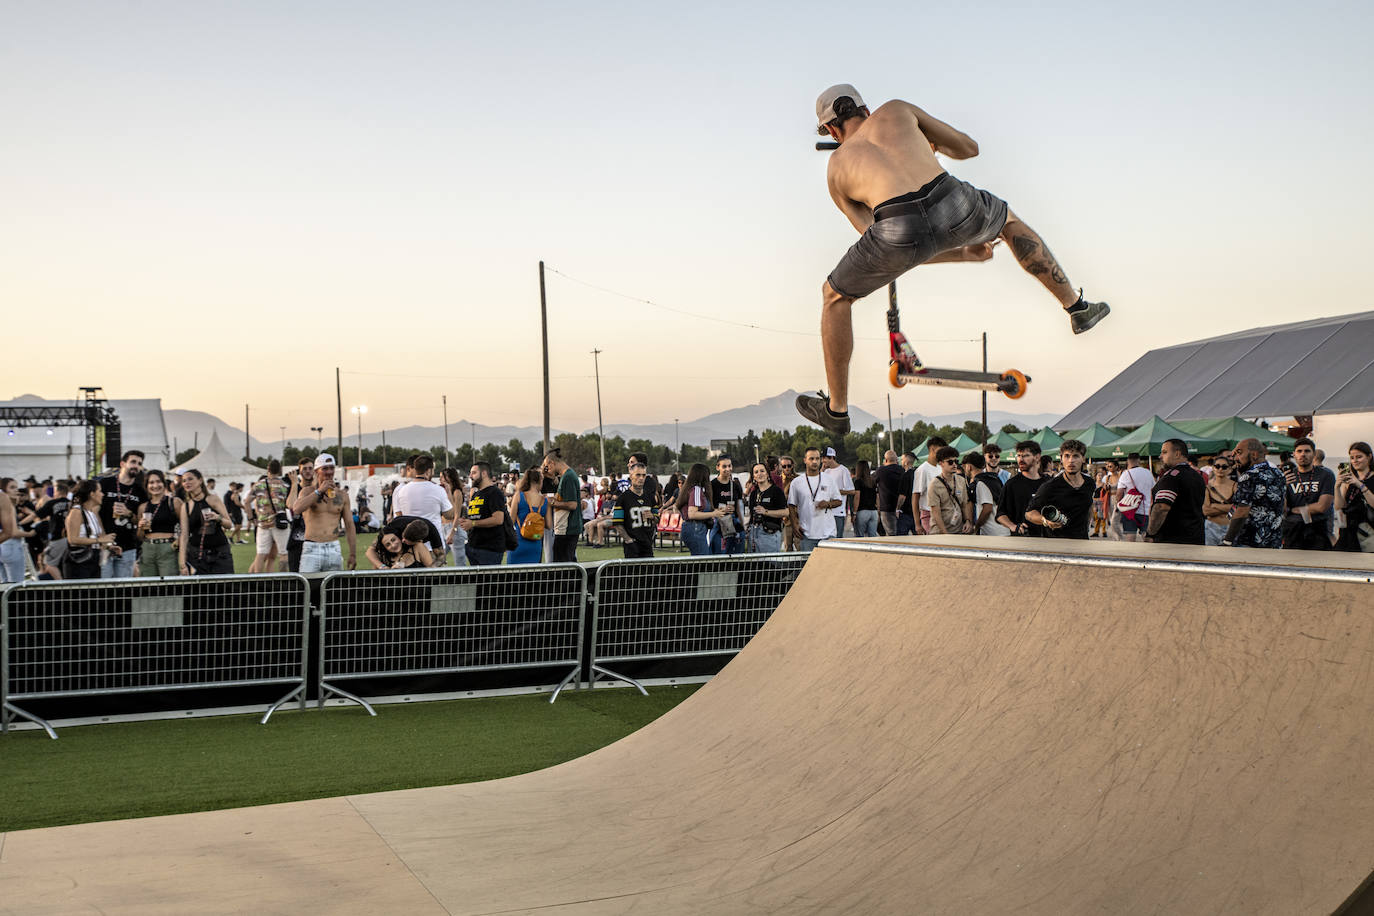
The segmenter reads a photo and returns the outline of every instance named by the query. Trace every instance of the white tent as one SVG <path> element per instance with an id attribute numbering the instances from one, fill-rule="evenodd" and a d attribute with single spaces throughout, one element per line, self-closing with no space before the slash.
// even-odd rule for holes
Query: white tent
<path id="1" fill-rule="evenodd" d="M 233 454 L 221 443 L 217 432 L 212 431 L 209 442 L 206 447 L 186 461 L 174 468 L 173 472 L 178 474 L 191 469 L 197 470 L 204 478 L 214 478 L 218 480 L 232 480 L 244 478 L 255 480 L 266 472 L 263 469 L 245 461 Z"/>
<path id="2" fill-rule="evenodd" d="M 31 474 L 39 478 L 85 476 L 85 426 L 47 428 L 39 427 L 0 430 L 0 476 L 23 478 Z M 144 451 L 146 467 L 166 468 L 172 459 L 171 451 L 163 419 L 160 398 L 144 399 L 112 399 L 108 403 L 120 420 L 122 449 Z M 69 407 L 80 402 L 73 400 L 49 400 L 30 395 L 0 403 L 2 407 Z"/>

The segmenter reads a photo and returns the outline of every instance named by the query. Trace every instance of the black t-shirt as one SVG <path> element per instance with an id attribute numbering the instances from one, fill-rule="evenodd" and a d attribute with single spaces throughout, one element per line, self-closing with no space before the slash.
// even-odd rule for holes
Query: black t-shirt
<path id="1" fill-rule="evenodd" d="M 647 485 L 641 494 L 636 494 L 633 489 L 627 489 L 616 498 L 613 511 L 613 521 L 623 527 L 633 541 L 643 547 L 652 547 L 657 522 L 654 510 L 658 504 L 649 498 Z"/>
<path id="2" fill-rule="evenodd" d="M 1154 542 L 1165 543 L 1203 545 L 1205 541 L 1203 506 L 1206 483 L 1201 474 L 1184 462 L 1167 470 L 1161 474 L 1151 492 L 1151 505 L 1166 504 L 1171 507 L 1160 529 L 1153 537 Z"/>
<path id="3" fill-rule="evenodd" d="M 1027 507 L 1042 512 L 1047 506 L 1054 506 L 1067 516 L 1067 522 L 1059 529 L 1041 528 L 1042 536 L 1049 538 L 1070 539 L 1088 539 L 1091 508 L 1095 483 L 1091 478 L 1083 477 L 1081 485 L 1077 487 L 1072 486 L 1062 473 L 1047 479 L 1036 491 Z"/>
<path id="4" fill-rule="evenodd" d="M 762 490 L 756 489 L 749 495 L 748 506 L 750 511 L 751 523 L 761 524 L 766 532 L 775 533 L 781 530 L 783 519 L 779 517 L 773 517 L 754 515 L 755 511 L 760 505 L 764 509 L 773 511 L 785 509 L 787 504 L 786 497 L 781 487 L 771 485 L 766 489 Z"/>
<path id="5" fill-rule="evenodd" d="M 40 519 L 46 520 L 48 525 L 48 539 L 53 540 L 65 538 L 65 519 L 71 505 L 71 499 L 66 496 L 59 496 L 48 501 L 36 510 Z"/>
<path id="6" fill-rule="evenodd" d="M 856 511 L 873 510 L 877 509 L 877 490 L 875 485 L 871 480 L 866 486 L 855 479 L 854 486 L 857 492 L 857 500 Z"/>
<path id="7" fill-rule="evenodd" d="M 915 468 L 903 470 L 902 472 L 897 493 L 898 497 L 905 495 L 906 499 L 902 506 L 902 511 L 906 514 L 916 516 L 916 507 L 913 495 Z"/>
<path id="8" fill-rule="evenodd" d="M 742 488 L 738 480 L 732 479 L 726 483 L 722 483 L 718 478 L 713 478 L 710 482 L 713 505 L 717 507 L 728 506 L 734 511 L 738 501 L 743 499 Z"/>
<path id="9" fill-rule="evenodd" d="M 1286 497 L 1289 510 L 1296 510 L 1299 506 L 1315 504 L 1323 494 L 1332 494 L 1334 507 L 1335 475 L 1330 470 L 1323 467 L 1313 467 L 1310 471 L 1297 473 L 1293 481 L 1286 484 Z"/>
<path id="10" fill-rule="evenodd" d="M 25 531 L 37 531 L 36 537 L 28 539 L 28 545 L 31 549 L 47 539 L 47 527 L 39 518 L 35 518 L 27 523 L 21 523 L 19 527 Z M 25 498 L 15 507 L 16 519 L 31 512 L 37 515 L 37 508 L 31 500 Z"/>
<path id="11" fill-rule="evenodd" d="M 467 517 L 474 522 L 491 517 L 495 512 L 508 512 L 503 489 L 495 483 L 485 488 L 475 491 L 469 500 L 467 508 Z M 468 543 L 475 549 L 494 551 L 505 551 L 505 535 L 501 526 L 488 526 L 486 527 L 473 527 L 468 533 Z"/>
<path id="12" fill-rule="evenodd" d="M 1002 495 L 997 504 L 996 517 L 1006 516 L 1011 520 L 1013 528 L 1024 522 L 1026 509 L 1030 506 L 1031 500 L 1039 489 L 1046 481 L 1044 477 L 1032 479 L 1019 474 L 1011 477 L 1005 484 Z M 1040 525 L 1028 524 L 1025 536 L 1040 536 L 1042 529 Z"/>
<path id="13" fill-rule="evenodd" d="M 120 483 L 116 474 L 98 479 L 105 496 L 99 513 L 105 532 L 115 533 L 115 544 L 126 550 L 136 549 L 138 545 L 136 530 L 137 511 L 140 504 L 148 500 L 148 495 L 139 481 L 128 485 Z M 118 502 L 122 502 L 129 509 L 129 514 L 116 523 L 113 506 Z"/>
<path id="14" fill-rule="evenodd" d="M 899 464 L 886 464 L 879 467 L 873 476 L 877 491 L 876 498 L 878 510 L 882 512 L 894 512 L 904 472 Z"/>

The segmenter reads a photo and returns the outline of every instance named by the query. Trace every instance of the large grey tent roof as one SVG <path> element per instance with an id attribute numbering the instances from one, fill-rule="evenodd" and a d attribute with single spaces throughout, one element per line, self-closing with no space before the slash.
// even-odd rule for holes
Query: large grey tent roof
<path id="1" fill-rule="evenodd" d="M 1147 352 L 1054 425 L 1058 429 L 1081 428 L 1097 422 L 1115 426 L 1143 425 L 1155 414 L 1170 421 L 1240 417 L 1271 417 L 1374 410 L 1374 311 L 1245 331 Z"/>

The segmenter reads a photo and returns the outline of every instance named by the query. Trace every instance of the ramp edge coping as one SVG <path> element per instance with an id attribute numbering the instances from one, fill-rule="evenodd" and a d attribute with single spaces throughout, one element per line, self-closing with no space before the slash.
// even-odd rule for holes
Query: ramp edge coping
<path id="1" fill-rule="evenodd" d="M 901 544 L 841 539 L 828 539 L 817 545 L 817 549 L 839 550 L 924 556 L 952 559 L 979 559 L 1120 569 L 1145 570 L 1198 574 L 1219 574 L 1265 578 L 1297 579 L 1333 582 L 1374 583 L 1374 573 L 1348 569 L 1331 569 L 1317 567 L 1194 561 L 1152 558 L 1127 558 L 1096 555 L 1090 556 L 1045 552 L 1028 549 L 1008 550 L 991 547 L 953 547 L 941 545 Z"/>

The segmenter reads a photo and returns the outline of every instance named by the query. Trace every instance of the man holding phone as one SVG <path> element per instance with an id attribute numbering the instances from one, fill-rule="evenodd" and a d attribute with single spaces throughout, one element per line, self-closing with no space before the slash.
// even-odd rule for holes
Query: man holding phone
<path id="1" fill-rule="evenodd" d="M 1287 509 L 1283 525 L 1283 549 L 1331 550 L 1328 515 L 1331 511 L 1335 496 L 1335 476 L 1330 470 L 1316 464 L 1316 451 L 1314 442 L 1309 437 L 1295 441 L 1292 462 L 1285 464 L 1283 471 L 1286 485 Z"/>

